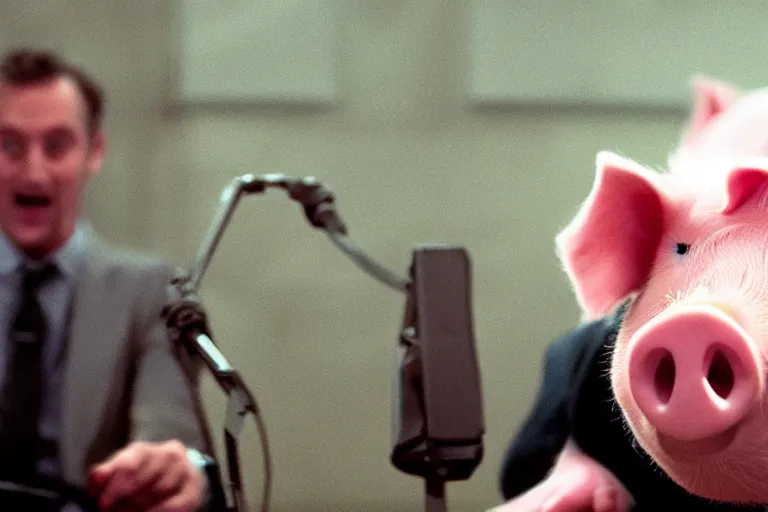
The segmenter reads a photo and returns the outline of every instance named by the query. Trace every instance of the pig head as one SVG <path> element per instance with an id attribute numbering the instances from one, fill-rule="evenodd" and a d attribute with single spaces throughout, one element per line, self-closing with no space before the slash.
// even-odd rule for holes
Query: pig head
<path id="1" fill-rule="evenodd" d="M 723 83 L 698 82 L 698 100 L 687 129 L 665 172 L 657 172 L 611 152 L 599 152 L 594 186 L 574 219 L 556 238 L 556 248 L 586 318 L 605 315 L 627 299 L 631 301 L 618 332 L 611 362 L 611 384 L 623 417 L 638 443 L 673 480 L 693 494 L 722 501 L 768 503 L 768 401 L 766 390 L 768 343 L 768 108 L 768 94 L 764 90 L 742 95 Z"/>

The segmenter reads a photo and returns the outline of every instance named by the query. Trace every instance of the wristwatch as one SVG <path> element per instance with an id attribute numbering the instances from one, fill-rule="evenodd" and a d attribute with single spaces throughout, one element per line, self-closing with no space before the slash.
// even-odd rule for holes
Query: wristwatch
<path id="1" fill-rule="evenodd" d="M 187 448 L 187 455 L 191 463 L 202 471 L 206 477 L 206 486 L 204 492 L 202 503 L 199 509 L 200 512 L 224 512 L 228 510 L 226 499 L 223 488 L 221 475 L 219 470 L 219 466 L 215 459 L 192 448 Z"/>

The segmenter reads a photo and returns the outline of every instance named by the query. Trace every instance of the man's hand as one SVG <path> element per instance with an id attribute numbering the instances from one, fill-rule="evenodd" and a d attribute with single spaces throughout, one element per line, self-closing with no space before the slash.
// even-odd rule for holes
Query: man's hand
<path id="1" fill-rule="evenodd" d="M 487 512 L 629 512 L 633 503 L 631 495 L 609 470 L 582 452 L 574 444 L 570 443 L 565 447 L 553 469 L 546 479 L 525 493 Z"/>
<path id="2" fill-rule="evenodd" d="M 160 443 L 134 442 L 91 470 L 88 485 L 89 492 L 98 498 L 100 509 L 107 511 L 126 510 L 148 512 L 192 512 L 197 510 L 202 502 L 205 482 L 203 473 L 189 460 L 185 446 L 176 440 Z"/>

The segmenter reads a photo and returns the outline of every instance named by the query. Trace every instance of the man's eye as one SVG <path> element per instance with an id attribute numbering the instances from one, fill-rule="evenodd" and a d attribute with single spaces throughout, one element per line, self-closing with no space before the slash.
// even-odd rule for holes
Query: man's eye
<path id="1" fill-rule="evenodd" d="M 67 151 L 68 151 L 72 144 L 70 138 L 65 136 L 53 136 L 45 139 L 45 146 L 44 146 L 46 155 L 50 157 L 58 157 L 62 155 Z"/>
<path id="2" fill-rule="evenodd" d="M 17 137 L 9 136 L 0 136 L 0 151 L 6 154 L 15 159 L 23 157 L 24 147 L 22 141 Z"/>

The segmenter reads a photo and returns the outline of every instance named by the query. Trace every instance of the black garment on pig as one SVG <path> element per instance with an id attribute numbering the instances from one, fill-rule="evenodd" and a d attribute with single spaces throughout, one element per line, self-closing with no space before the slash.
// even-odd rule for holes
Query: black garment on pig
<path id="1" fill-rule="evenodd" d="M 583 324 L 554 341 L 545 352 L 543 381 L 530 414 L 507 448 L 501 470 L 501 491 L 505 501 L 525 492 L 545 478 L 570 435 L 581 450 L 613 472 L 633 496 L 637 505 L 634 511 L 766 511 L 766 506 L 742 506 L 714 502 L 690 494 L 666 476 L 632 439 L 613 397 L 609 376 L 610 356 L 625 307 L 621 307 L 615 314 Z"/>

